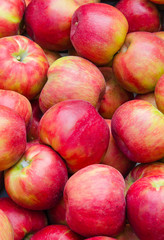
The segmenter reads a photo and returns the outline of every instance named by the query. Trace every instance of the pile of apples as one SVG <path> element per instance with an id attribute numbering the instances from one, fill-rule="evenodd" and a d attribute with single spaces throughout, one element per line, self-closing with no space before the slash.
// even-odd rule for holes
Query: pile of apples
<path id="1" fill-rule="evenodd" d="M 164 240 L 164 25 L 164 0 L 123 0 L 117 1 L 79 0 L 0 0 L 0 190 L 0 240 L 113 240 Z"/>

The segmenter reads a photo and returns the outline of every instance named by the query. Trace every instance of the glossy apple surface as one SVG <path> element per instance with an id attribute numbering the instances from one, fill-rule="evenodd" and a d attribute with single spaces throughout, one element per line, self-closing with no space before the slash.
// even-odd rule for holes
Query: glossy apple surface
<path id="1" fill-rule="evenodd" d="M 109 129 L 107 124 L 104 119 L 100 116 L 94 107 L 89 103 L 85 101 L 81 100 L 69 100 L 58 103 L 52 107 L 45 113 L 40 121 L 39 126 L 39 132 L 40 140 L 44 143 L 51 146 L 54 150 L 58 152 L 63 159 L 65 160 L 70 172 L 75 172 L 84 167 L 96 163 L 100 163 L 105 154 L 108 146 L 109 140 Z"/>
<path id="2" fill-rule="evenodd" d="M 66 206 L 66 220 L 69 227 L 74 231 L 86 238 L 103 235 L 112 237 L 116 235 L 123 230 L 124 225 L 125 221 L 125 206 L 124 189 L 125 185 L 124 180 L 122 176 L 119 171 L 112 167 L 106 165 L 100 164 L 93 164 L 82 169 L 70 177 L 66 184 L 64 191 L 64 199 Z"/>
<path id="3" fill-rule="evenodd" d="M 90 102 L 94 107 L 98 107 L 103 96 L 105 92 L 105 87 L 106 87 L 104 78 L 102 74 L 96 66 L 89 61 L 83 58 L 75 56 L 67 56 L 59 59 L 53 63 L 50 67 L 48 71 L 48 81 L 44 86 L 41 92 L 39 99 L 40 108 L 44 112 L 57 103 L 63 101 L 63 100 L 78 99 L 84 100 Z"/>
<path id="4" fill-rule="evenodd" d="M 46 81 L 47 77 L 47 72 L 49 65 L 46 57 L 42 49 L 35 43 L 29 39 L 23 36 L 19 35 L 17 36 L 6 37 L 0 39 L 0 50 L 1 54 L 0 57 L 0 89 L 8 90 L 12 90 L 17 92 L 23 95 L 29 99 L 32 99 L 38 95 Z"/>
<path id="5" fill-rule="evenodd" d="M 0 240 L 14 240 L 14 235 L 13 228 L 5 213 L 1 210 L 0 211 Z"/>
<path id="6" fill-rule="evenodd" d="M 51 208 L 55 206 L 61 197 L 66 182 L 68 177 L 67 169 L 63 161 L 59 155 L 53 150 L 49 147 L 41 144 L 35 144 L 26 150 L 24 154 L 17 164 L 5 172 L 5 187 L 8 194 L 14 202 L 23 207 L 34 210 L 43 210 Z"/>
<path id="7" fill-rule="evenodd" d="M 155 100 L 158 108 L 164 115 L 164 74 L 159 80 L 156 85 L 155 90 Z"/>
<path id="8" fill-rule="evenodd" d="M 115 53 L 120 49 L 124 42 L 128 29 L 128 24 L 126 19 L 122 13 L 118 10 L 112 6 L 102 3 L 91 3 L 86 5 L 80 6 L 75 12 L 72 18 L 71 27 L 71 31 L 70 35 L 71 41 L 75 49 L 79 55 L 93 62 L 97 65 L 104 65 L 111 61 Z"/>
<path id="9" fill-rule="evenodd" d="M 123 153 L 131 160 L 135 162 L 144 163 L 152 162 L 160 159 L 164 157 L 164 140 L 163 136 L 164 126 L 164 115 L 157 109 L 151 104 L 143 100 L 134 100 L 127 102 L 120 106 L 116 111 L 113 116 L 111 124 L 112 134 L 118 146 Z"/>

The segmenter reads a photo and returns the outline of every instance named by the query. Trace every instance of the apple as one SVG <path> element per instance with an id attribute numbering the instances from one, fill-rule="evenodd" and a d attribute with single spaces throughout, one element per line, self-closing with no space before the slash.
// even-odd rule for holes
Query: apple
<path id="1" fill-rule="evenodd" d="M 54 207 L 60 199 L 62 195 L 63 190 L 68 177 L 66 166 L 60 156 L 53 150 L 49 147 L 41 144 L 35 144 L 26 150 L 19 162 L 5 172 L 5 187 L 8 194 L 14 202 L 23 207 L 33 210 L 45 210 Z"/>
<path id="2" fill-rule="evenodd" d="M 112 167 L 106 165 L 100 164 L 94 164 L 84 168 L 80 170 L 69 178 L 65 186 L 64 193 L 64 199 L 66 207 L 66 220 L 69 227 L 74 231 L 86 238 L 103 235 L 112 237 L 120 233 L 123 229 L 125 221 L 125 200 L 124 193 L 125 183 L 123 178 L 119 171 Z"/>
<path id="3" fill-rule="evenodd" d="M 164 227 L 163 223 L 164 203 L 164 174 L 160 175 L 145 177 L 138 180 L 130 187 L 127 193 L 126 201 L 127 205 L 127 214 L 128 220 L 133 229 L 140 240 L 144 240 L 148 239 L 155 240 L 160 240 L 164 239 Z"/>
<path id="4" fill-rule="evenodd" d="M 132 93 L 129 92 L 123 89 L 117 82 L 114 75 L 111 67 L 101 67 L 99 68 L 103 75 L 105 79 L 106 83 L 106 91 L 104 95 L 100 105 L 99 112 L 102 117 L 107 119 L 111 119 L 116 109 L 125 102 L 134 98 Z"/>
<path id="5" fill-rule="evenodd" d="M 62 56 L 57 52 L 53 51 L 52 51 L 45 49 L 43 49 L 48 61 L 49 65 L 53 65 L 51 64 Z"/>
<path id="6" fill-rule="evenodd" d="M 42 49 L 35 43 L 29 39 L 23 36 L 19 35 L 20 36 L 14 36 L 2 38 L 0 40 L 0 53 L 1 51 L 0 59 L 0 89 L 16 91 L 31 100 L 38 95 L 46 81 L 47 77 L 47 72 L 49 65 L 46 57 Z"/>
<path id="7" fill-rule="evenodd" d="M 0 38 L 1 38 L 14 35 L 19 34 L 19 27 L 23 17 L 25 9 L 25 4 L 24 0 L 1 0 L 0 7 L 0 23 L 1 21 L 0 28 Z"/>
<path id="8" fill-rule="evenodd" d="M 131 224 L 126 224 L 126 225 L 123 232 L 118 235 L 116 239 L 121 240 L 139 240 L 139 239 L 134 232 L 131 226 L 129 225 Z"/>
<path id="9" fill-rule="evenodd" d="M 35 99 L 31 101 L 32 111 L 32 117 L 31 124 L 27 132 L 27 135 L 28 141 L 31 141 L 39 138 L 38 133 L 38 128 L 40 120 L 43 114 L 42 113 L 39 106 L 39 102 L 38 99 Z"/>
<path id="10" fill-rule="evenodd" d="M 158 31 L 160 32 L 155 32 L 154 34 L 163 40 L 164 40 L 164 31 Z"/>
<path id="11" fill-rule="evenodd" d="M 26 150 L 32 146 L 37 144 L 41 144 L 40 143 L 38 139 L 37 139 L 27 142 L 26 146 Z"/>
<path id="12" fill-rule="evenodd" d="M 135 165 L 136 163 L 130 160 L 121 152 L 116 143 L 112 135 L 111 128 L 111 120 L 106 120 L 107 123 L 110 130 L 110 138 L 108 148 L 106 153 L 101 163 L 111 166 L 115 168 L 125 177 L 127 176 L 127 175 L 132 169 Z"/>
<path id="13" fill-rule="evenodd" d="M 101 1 L 99 0 L 74 0 L 74 2 L 80 5 L 82 5 L 90 3 L 97 3 Z"/>
<path id="14" fill-rule="evenodd" d="M 0 240 L 14 240 L 14 234 L 12 226 L 10 222 L 5 214 L 1 209 L 0 211 Z"/>
<path id="15" fill-rule="evenodd" d="M 164 157 L 164 139 L 163 135 L 164 127 L 164 115 L 157 109 L 151 104 L 143 100 L 132 100 L 121 105 L 116 111 L 113 116 L 111 124 L 112 134 L 118 146 L 123 153 L 131 160 L 135 162 L 142 163 L 146 163 L 155 161 L 160 159 Z"/>
<path id="16" fill-rule="evenodd" d="M 51 224 L 58 224 L 67 225 L 66 218 L 65 216 L 66 212 L 65 205 L 63 197 L 62 197 L 58 203 L 57 203 L 55 207 L 50 209 L 47 211 L 48 219 Z"/>
<path id="17" fill-rule="evenodd" d="M 164 74 L 159 80 L 156 85 L 155 90 L 155 100 L 158 108 L 164 115 Z"/>
<path id="18" fill-rule="evenodd" d="M 43 228 L 47 225 L 47 219 L 45 213 L 41 211 L 34 211 L 26 209 L 23 208 L 19 206 L 10 199 L 11 198 L 0 198 L 0 210 L 1 210 L 5 213 L 12 225 L 14 232 L 14 240 L 21 240 L 25 238 L 28 234 L 35 232 Z"/>
<path id="19" fill-rule="evenodd" d="M 129 32 L 144 31 L 150 32 L 154 32 L 159 31 L 161 26 L 160 21 L 160 15 L 158 10 L 156 6 L 148 0 L 121 0 L 116 4 L 116 8 L 120 10 L 125 16 L 128 22 L 129 26 Z"/>
<path id="20" fill-rule="evenodd" d="M 154 92 L 149 92 L 151 93 L 141 94 L 137 94 L 135 97 L 135 99 L 142 100 L 144 100 L 152 104 L 153 106 L 157 108 L 155 97 L 155 96 Z"/>
<path id="21" fill-rule="evenodd" d="M 39 102 L 42 112 L 46 111 L 55 104 L 64 100 L 75 99 L 79 99 L 87 101 L 91 103 L 94 107 L 98 107 L 103 96 L 105 92 L 105 88 L 106 86 L 104 78 L 102 74 L 96 66 L 89 61 L 83 58 L 76 56 L 65 56 L 55 61 L 50 67 L 48 71 L 48 81 L 44 86 L 42 90 L 39 98 Z"/>
<path id="22" fill-rule="evenodd" d="M 139 93 L 143 94 L 153 91 L 157 82 L 164 73 L 164 67 L 163 69 L 164 61 L 164 41 L 152 33 L 146 32 L 134 32 L 128 34 L 124 44 L 117 55 L 115 57 L 113 63 L 113 70 L 117 80 L 123 88 L 131 92 Z"/>
<path id="23" fill-rule="evenodd" d="M 50 225 L 37 232 L 37 233 L 32 236 L 31 240 L 43 240 L 47 239 L 60 240 L 58 239 L 67 240 L 82 240 L 82 238 L 75 233 L 70 230 L 69 227 L 62 225 Z"/>
<path id="24" fill-rule="evenodd" d="M 86 166 L 96 163 L 100 163 L 104 156 L 108 146 L 109 142 L 109 128 L 107 124 L 104 119 L 100 116 L 94 107 L 89 103 L 85 101 L 81 100 L 67 100 L 56 104 L 47 111 L 43 116 L 40 121 L 39 126 L 39 134 L 40 140 L 45 144 L 50 145 L 53 149 L 59 153 L 61 157 L 65 160 L 69 171 L 73 173 Z"/>
<path id="25" fill-rule="evenodd" d="M 115 240 L 117 239 L 103 236 L 98 236 L 96 237 L 88 238 L 85 240 Z"/>
<path id="26" fill-rule="evenodd" d="M 115 53 L 120 49 L 124 42 L 128 29 L 128 24 L 126 19 L 122 13 L 114 7 L 110 5 L 102 3 L 91 3 L 79 7 L 73 15 L 71 25 L 71 31 L 70 35 L 71 41 L 75 49 L 79 55 L 93 62 L 98 65 L 104 65 L 111 61 Z"/>
<path id="27" fill-rule="evenodd" d="M 31 1 L 32 0 L 25 0 L 26 6 L 27 7 Z"/>

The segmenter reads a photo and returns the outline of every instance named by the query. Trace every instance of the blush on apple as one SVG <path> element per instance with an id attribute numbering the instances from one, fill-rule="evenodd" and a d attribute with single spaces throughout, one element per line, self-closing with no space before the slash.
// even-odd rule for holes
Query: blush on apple
<path id="1" fill-rule="evenodd" d="M 1 210 L 0 211 L 0 240 L 14 240 L 14 235 L 13 228 L 5 213 Z"/>
<path id="2" fill-rule="evenodd" d="M 158 108 L 164 115 L 164 74 L 159 80 L 156 85 L 155 90 L 155 100 Z"/>

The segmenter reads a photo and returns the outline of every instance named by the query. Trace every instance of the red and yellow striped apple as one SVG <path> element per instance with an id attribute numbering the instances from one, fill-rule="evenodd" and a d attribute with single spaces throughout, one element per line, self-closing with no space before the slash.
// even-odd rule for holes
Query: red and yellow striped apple
<path id="1" fill-rule="evenodd" d="M 155 100 L 158 108 L 164 115 L 164 74 L 159 80 L 156 85 L 155 90 Z"/>

